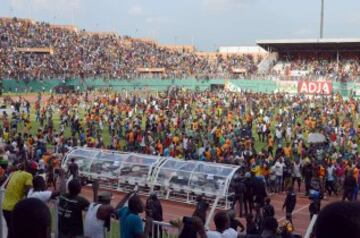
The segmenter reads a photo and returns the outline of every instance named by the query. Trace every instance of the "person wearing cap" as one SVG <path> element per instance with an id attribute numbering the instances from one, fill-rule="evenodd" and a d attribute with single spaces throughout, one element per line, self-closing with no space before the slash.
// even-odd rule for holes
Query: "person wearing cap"
<path id="1" fill-rule="evenodd" d="M 25 164 L 25 169 L 16 171 L 9 175 L 8 179 L 4 182 L 5 194 L 3 204 L 2 203 L 3 214 L 7 224 L 8 230 L 8 238 L 13 238 L 12 220 L 12 212 L 16 204 L 24 198 L 31 188 L 33 184 L 32 183 L 33 176 L 36 172 L 38 168 L 37 162 L 30 161 Z"/>
<path id="2" fill-rule="evenodd" d="M 94 198 L 94 202 L 90 204 L 85 217 L 84 226 L 84 233 L 85 237 L 90 238 L 105 238 L 106 230 L 109 230 L 110 227 L 111 215 L 114 214 L 115 210 L 110 204 L 111 203 L 112 195 L 110 192 L 105 191 L 98 193 L 99 185 L 98 181 L 94 181 L 93 186 Z"/>

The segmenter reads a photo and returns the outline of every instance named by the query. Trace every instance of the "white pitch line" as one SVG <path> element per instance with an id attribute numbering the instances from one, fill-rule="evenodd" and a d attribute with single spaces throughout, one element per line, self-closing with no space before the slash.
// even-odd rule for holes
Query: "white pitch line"
<path id="1" fill-rule="evenodd" d="M 306 208 L 308 208 L 309 205 L 306 205 L 302 207 L 294 211 L 293 211 L 292 215 L 296 214 L 297 213 L 298 213 Z M 278 221 L 279 222 L 280 222 L 286 219 L 286 216 L 281 217 Z"/>

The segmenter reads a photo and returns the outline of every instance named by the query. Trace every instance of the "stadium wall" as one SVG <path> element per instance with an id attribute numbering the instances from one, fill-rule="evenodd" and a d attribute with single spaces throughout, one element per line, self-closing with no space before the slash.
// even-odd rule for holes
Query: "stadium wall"
<path id="1" fill-rule="evenodd" d="M 54 87 L 62 85 L 72 85 L 81 90 L 88 88 L 101 89 L 111 88 L 115 91 L 148 89 L 149 90 L 165 90 L 171 86 L 176 86 L 191 89 L 195 89 L 204 90 L 209 88 L 213 84 L 225 84 L 226 81 L 231 83 L 234 86 L 242 90 L 267 93 L 287 91 L 291 93 L 296 93 L 296 90 L 285 87 L 283 81 L 265 80 L 230 80 L 220 79 L 200 80 L 192 78 L 186 79 L 180 79 L 176 80 L 172 79 L 145 79 L 145 78 L 130 80 L 109 80 L 89 78 L 84 80 L 77 79 L 67 80 L 65 84 L 62 80 L 55 79 L 40 81 L 36 80 L 28 82 L 16 80 L 6 79 L 3 80 L 3 92 L 8 93 L 42 92 L 40 91 L 50 92 Z M 332 82 L 333 93 L 339 93 L 344 96 L 348 96 L 350 93 L 350 89 L 360 92 L 360 84 L 356 83 L 348 83 L 345 85 L 338 82 Z"/>

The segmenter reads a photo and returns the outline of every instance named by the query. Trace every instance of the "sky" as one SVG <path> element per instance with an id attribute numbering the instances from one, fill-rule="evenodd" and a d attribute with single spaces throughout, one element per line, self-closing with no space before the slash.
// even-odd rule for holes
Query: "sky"
<path id="1" fill-rule="evenodd" d="M 320 0 L 169 0 L 0 0 L 0 16 L 14 16 L 33 19 L 58 24 L 71 24 L 88 31 L 117 32 L 121 35 L 128 35 L 133 37 L 152 38 L 162 44 L 178 44 L 195 45 L 197 49 L 204 51 L 213 51 L 221 46 L 252 46 L 256 44 L 256 40 L 318 38 L 320 21 Z M 325 21 L 324 38 L 360 38 L 360 0 L 325 0 Z"/>

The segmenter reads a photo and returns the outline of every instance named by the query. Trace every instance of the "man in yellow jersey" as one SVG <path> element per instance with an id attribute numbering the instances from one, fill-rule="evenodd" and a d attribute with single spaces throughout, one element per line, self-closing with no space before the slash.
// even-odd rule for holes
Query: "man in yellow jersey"
<path id="1" fill-rule="evenodd" d="M 12 212 L 16 204 L 25 197 L 32 186 L 32 180 L 38 168 L 37 162 L 27 162 L 24 170 L 19 170 L 12 173 L 9 177 L 8 181 L 5 182 L 5 195 L 4 200 L 2 205 L 3 213 L 5 219 L 7 224 L 8 230 L 8 238 L 12 238 L 12 227 L 11 223 L 12 217 Z"/>

